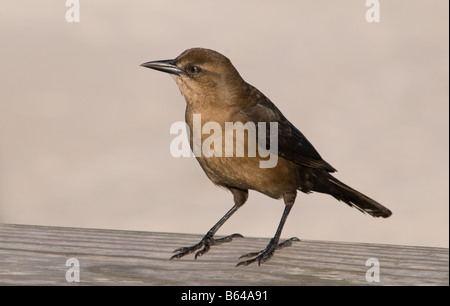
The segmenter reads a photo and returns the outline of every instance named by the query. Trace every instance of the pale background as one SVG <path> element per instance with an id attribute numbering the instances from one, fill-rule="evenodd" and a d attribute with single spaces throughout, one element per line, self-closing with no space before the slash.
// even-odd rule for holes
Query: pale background
<path id="1" fill-rule="evenodd" d="M 65 1 L 33 1 L 1 0 L 0 8 L 0 222 L 46 225 L 190 233 L 205 233 L 233 204 L 231 194 L 211 184 L 194 158 L 173 159 L 168 148 L 174 136 L 169 134 L 171 123 L 184 120 L 185 102 L 169 75 L 139 67 L 145 61 L 173 58 L 186 49 L 200 46 L 217 50 L 230 58 L 245 80 L 265 93 L 308 138 L 324 158 L 339 170 L 337 177 L 390 208 L 394 215 L 386 220 L 370 218 L 326 195 L 300 193 L 282 235 L 313 239 L 449 247 L 449 143 L 448 0 L 381 1 L 381 23 L 366 23 L 364 0 L 259 1 L 81 1 L 81 23 L 67 23 Z M 224 225 L 219 234 L 241 233 L 246 236 L 272 237 L 283 211 L 283 203 L 251 191 L 248 203 Z"/>

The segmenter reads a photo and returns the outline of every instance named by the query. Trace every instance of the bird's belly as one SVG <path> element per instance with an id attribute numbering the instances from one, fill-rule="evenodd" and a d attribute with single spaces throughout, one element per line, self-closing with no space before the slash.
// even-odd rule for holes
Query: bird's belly
<path id="1" fill-rule="evenodd" d="M 204 171 L 213 183 L 221 186 L 255 190 L 274 198 L 279 198 L 286 193 L 295 191 L 299 185 L 299 179 L 297 166 L 291 162 L 279 157 L 276 166 L 272 168 L 260 168 L 261 157 L 203 157 L 196 157 Z"/>
<path id="2" fill-rule="evenodd" d="M 225 122 L 232 122 L 226 117 L 220 117 L 219 124 L 211 131 L 201 132 L 195 130 L 194 119 L 195 110 L 187 108 L 186 119 L 191 131 L 190 146 L 202 168 L 210 180 L 217 185 L 221 186 L 255 190 L 274 198 L 280 198 L 283 194 L 297 190 L 299 184 L 298 165 L 278 156 L 275 163 L 271 163 L 273 156 L 264 157 L 260 156 L 264 150 L 259 145 L 256 135 L 256 128 L 252 125 L 247 126 L 243 137 L 237 137 L 238 133 L 233 131 L 234 126 L 227 126 Z M 213 119 L 201 113 L 201 123 L 218 121 L 212 120 L 222 114 L 216 112 Z M 242 148 L 239 153 L 238 147 Z M 206 128 L 203 126 L 202 131 Z M 264 168 L 263 165 L 269 168 Z"/>

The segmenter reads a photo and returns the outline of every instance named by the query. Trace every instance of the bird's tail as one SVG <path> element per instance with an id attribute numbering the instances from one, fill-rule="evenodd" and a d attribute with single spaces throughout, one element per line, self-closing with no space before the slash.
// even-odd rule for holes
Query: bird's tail
<path id="1" fill-rule="evenodd" d="M 322 179 L 322 188 L 314 188 L 314 191 L 326 193 L 331 195 L 337 199 L 344 202 L 350 206 L 356 208 L 362 212 L 367 213 L 374 217 L 381 217 L 386 218 L 392 215 L 392 213 L 390 210 L 374 200 L 346 185 L 331 175 L 328 174 L 327 177 L 328 182 L 324 182 Z"/>

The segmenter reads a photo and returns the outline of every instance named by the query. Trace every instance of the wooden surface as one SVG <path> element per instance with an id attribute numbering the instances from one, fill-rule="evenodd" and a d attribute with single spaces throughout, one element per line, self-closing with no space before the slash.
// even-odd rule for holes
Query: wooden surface
<path id="1" fill-rule="evenodd" d="M 292 246 L 278 251 L 270 261 L 260 266 L 256 265 L 235 267 L 240 255 L 264 248 L 270 239 L 264 238 L 239 238 L 230 243 L 212 247 L 210 252 L 194 261 L 192 254 L 178 260 L 169 261 L 172 251 L 179 247 L 192 245 L 198 242 L 203 236 L 181 234 L 73 228 L 69 228 L 2 224 L 0 228 L 0 285 L 215 285 L 449 285 L 449 249 L 439 248 L 316 241 L 304 241 L 296 243 Z M 65 266 L 68 258 L 76 258 L 80 264 L 80 283 L 70 283 L 66 281 L 66 272 L 70 267 Z M 372 267 L 365 266 L 368 258 L 377 258 L 380 266 L 380 282 L 368 283 L 366 279 L 366 271 Z"/>

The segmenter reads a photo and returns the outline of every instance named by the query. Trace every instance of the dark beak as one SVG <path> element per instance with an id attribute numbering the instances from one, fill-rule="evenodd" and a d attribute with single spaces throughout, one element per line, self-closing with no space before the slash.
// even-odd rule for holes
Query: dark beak
<path id="1" fill-rule="evenodd" d="M 184 72 L 183 70 L 176 66 L 176 62 L 173 58 L 172 60 L 163 60 L 147 62 L 140 65 L 140 66 L 168 73 L 176 75 L 179 75 Z"/>

